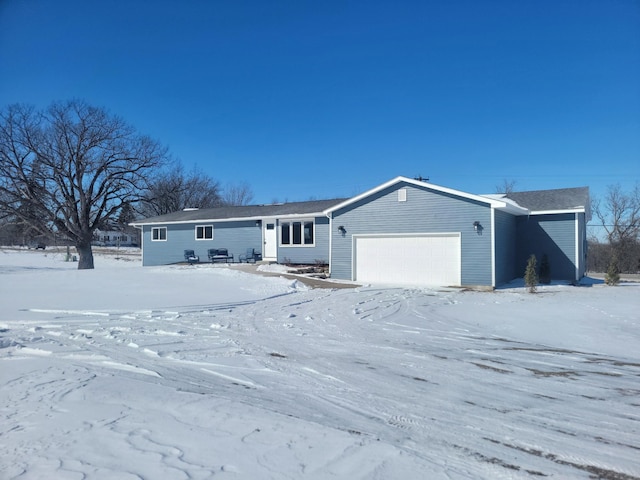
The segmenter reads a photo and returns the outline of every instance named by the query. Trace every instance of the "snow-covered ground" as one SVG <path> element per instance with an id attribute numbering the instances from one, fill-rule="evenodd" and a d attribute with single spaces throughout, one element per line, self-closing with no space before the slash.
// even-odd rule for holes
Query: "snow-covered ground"
<path id="1" fill-rule="evenodd" d="M 577 478 L 640 479 L 640 284 L 544 287 L 533 296 L 518 285 L 492 292 L 364 287 L 349 289 L 309 289 L 296 280 L 255 275 L 217 265 L 140 267 L 140 262 L 97 256 L 95 271 L 77 271 L 60 253 L 0 250 L 0 479 L 198 479 L 221 478 L 264 479 L 426 479 Z"/>

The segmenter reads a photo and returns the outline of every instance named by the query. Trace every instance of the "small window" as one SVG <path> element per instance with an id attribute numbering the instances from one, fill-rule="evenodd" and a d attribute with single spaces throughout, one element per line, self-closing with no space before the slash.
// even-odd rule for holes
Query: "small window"
<path id="1" fill-rule="evenodd" d="M 155 227 L 153 228 L 152 229 L 152 241 L 166 241 L 167 239 L 167 228 L 165 227 Z"/>
<path id="2" fill-rule="evenodd" d="M 398 202 L 406 202 L 407 200 L 407 189 L 405 188 L 403 188 L 398 190 Z"/>
<path id="3" fill-rule="evenodd" d="M 291 243 L 290 238 L 290 224 L 291 223 L 285 222 L 281 224 L 281 243 L 284 245 L 288 245 Z"/>
<path id="4" fill-rule="evenodd" d="M 304 222 L 304 244 L 313 244 L 314 242 L 314 235 L 313 222 Z"/>
<path id="5" fill-rule="evenodd" d="M 314 245 L 314 221 L 297 221 L 295 222 L 285 222 L 281 223 L 281 236 L 280 241 L 281 245 Z"/>
<path id="6" fill-rule="evenodd" d="M 205 226 L 196 226 L 195 229 L 196 240 L 209 240 L 213 239 L 213 227 L 212 225 L 209 225 Z"/>
<path id="7" fill-rule="evenodd" d="M 293 222 L 292 224 L 293 238 L 293 243 L 294 245 L 298 245 L 302 244 L 302 223 L 300 222 Z"/>
<path id="8" fill-rule="evenodd" d="M 267 223 L 266 229 L 269 230 L 274 230 L 275 226 L 273 223 L 269 223 L 268 225 Z"/>

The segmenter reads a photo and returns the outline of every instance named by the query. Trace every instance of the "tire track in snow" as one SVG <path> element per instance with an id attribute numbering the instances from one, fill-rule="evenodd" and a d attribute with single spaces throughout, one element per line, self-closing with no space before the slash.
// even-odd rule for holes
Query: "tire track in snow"
<path id="1" fill-rule="evenodd" d="M 351 305 L 329 301 L 308 311 L 318 297 L 311 293 L 270 299 L 258 310 L 240 305 L 229 310 L 128 312 L 103 318 L 81 315 L 65 317 L 70 324 L 52 336 L 44 329 L 17 327 L 17 339 L 28 345 L 22 352 L 14 345 L 6 348 L 22 358 L 35 357 L 36 350 L 49 353 L 47 361 L 99 375 L 114 374 L 114 370 L 101 362 L 105 360 L 155 372 L 158 376 L 141 375 L 133 371 L 116 373 L 141 382 L 256 406 L 268 411 L 350 433 L 364 449 L 378 444 L 416 458 L 436 471 L 464 475 L 474 471 L 485 478 L 506 478 L 547 475 L 562 478 L 614 474 L 616 466 L 601 460 L 600 449 L 614 444 L 622 475 L 637 476 L 637 389 L 638 367 L 629 359 L 556 349 L 505 338 L 481 337 L 470 323 L 448 319 L 446 309 L 456 305 L 448 296 L 427 297 L 419 291 L 392 290 L 368 293 L 364 290 L 348 293 Z M 121 431 L 114 427 L 108 431 L 127 436 L 140 454 L 152 452 L 175 473 L 197 468 L 181 462 L 181 450 L 157 439 L 155 432 L 128 428 Z M 42 385 L 27 402 L 35 402 L 39 394 L 53 406 L 80 392 L 70 386 L 65 397 L 56 398 L 54 392 L 64 391 L 64 385 Z M 329 459 L 322 467 L 342 472 L 348 470 L 348 459 L 363 451 L 351 445 Z M 371 470 L 387 471 L 389 464 L 381 462 Z M 25 392 L 27 385 L 14 385 L 15 390 Z"/>

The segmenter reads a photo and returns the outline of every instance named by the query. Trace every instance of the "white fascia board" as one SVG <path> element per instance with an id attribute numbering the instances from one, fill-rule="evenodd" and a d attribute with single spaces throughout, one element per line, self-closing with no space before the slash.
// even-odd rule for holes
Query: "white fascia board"
<path id="1" fill-rule="evenodd" d="M 570 209 L 552 210 L 532 211 L 528 214 L 533 215 L 537 215 L 556 214 L 573 213 L 571 214 L 580 213 L 585 213 L 585 208 L 583 207 L 575 207 L 577 208 Z"/>
<path id="2" fill-rule="evenodd" d="M 293 214 L 274 216 L 270 218 L 281 220 L 282 219 L 293 219 L 298 218 L 302 219 L 320 217 L 324 217 L 326 216 L 324 212 L 312 212 L 314 213 L 297 214 Z"/>
<path id="3" fill-rule="evenodd" d="M 136 226 L 159 225 L 172 225 L 202 223 L 224 222 L 231 221 L 239 221 L 244 220 L 248 221 L 262 219 L 262 217 L 243 217 L 239 218 L 235 218 L 221 219 L 209 218 L 197 219 L 174 221 L 146 222 L 134 223 L 129 225 Z"/>
<path id="4" fill-rule="evenodd" d="M 139 227 L 149 225 L 174 225 L 183 224 L 206 223 L 211 223 L 213 222 L 218 223 L 242 221 L 252 221 L 269 219 L 273 219 L 312 218 L 326 216 L 324 212 L 314 212 L 312 213 L 280 215 L 259 216 L 243 217 L 221 218 L 209 218 L 174 221 L 156 222 L 134 222 L 129 224 L 130 226 Z"/>
<path id="5" fill-rule="evenodd" d="M 496 208 L 506 208 L 508 203 L 494 199 L 468 193 L 413 179 L 401 176 L 399 176 L 363 193 L 362 193 L 324 211 L 326 215 L 359 201 L 398 183 L 407 183 L 419 187 L 425 188 L 436 191 L 488 204 Z"/>

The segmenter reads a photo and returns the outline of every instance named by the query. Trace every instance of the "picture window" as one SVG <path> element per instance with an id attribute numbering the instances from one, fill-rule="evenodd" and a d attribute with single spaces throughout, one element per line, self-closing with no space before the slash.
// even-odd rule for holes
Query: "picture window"
<path id="1" fill-rule="evenodd" d="M 282 222 L 280 225 L 281 236 L 280 241 L 281 245 L 298 246 L 314 245 L 314 221 L 295 221 L 293 222 Z"/>

